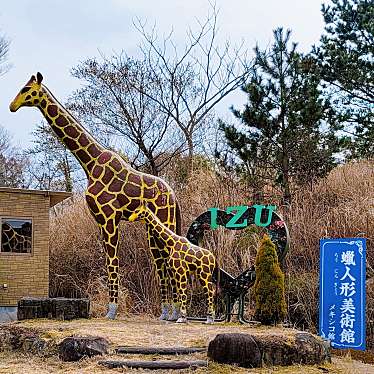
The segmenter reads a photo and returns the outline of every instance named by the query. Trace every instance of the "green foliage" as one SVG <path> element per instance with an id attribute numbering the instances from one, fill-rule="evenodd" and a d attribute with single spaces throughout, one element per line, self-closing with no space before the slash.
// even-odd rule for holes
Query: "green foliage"
<path id="1" fill-rule="evenodd" d="M 291 32 L 279 28 L 274 31 L 275 39 L 270 51 L 262 51 L 256 47 L 256 62 L 248 83 L 242 88 L 249 100 L 243 111 L 233 109 L 234 116 L 241 121 L 242 125 L 232 125 L 220 124 L 230 148 L 237 157 L 237 162 L 242 168 L 255 191 L 270 183 L 280 186 L 286 203 L 291 201 L 291 182 L 295 181 L 300 184 L 308 183 L 314 179 L 326 175 L 335 165 L 333 154 L 339 147 L 332 127 L 326 127 L 326 120 L 330 125 L 334 123 L 334 115 L 329 102 L 321 96 L 318 70 L 311 59 L 305 57 L 296 51 L 296 44 L 290 42 Z"/>
<path id="2" fill-rule="evenodd" d="M 255 305 L 256 303 L 255 315 L 255 319 L 266 325 L 275 324 L 282 321 L 286 315 L 286 309 L 284 275 L 278 263 L 278 258 L 275 246 L 267 235 L 264 235 L 259 248 L 256 258 L 255 267 L 256 265 L 256 279 L 254 287 Z"/>
<path id="3" fill-rule="evenodd" d="M 374 116 L 373 112 L 374 96 L 374 2 L 370 0 L 332 0 L 330 5 L 322 5 L 322 11 L 325 22 L 325 32 L 321 39 L 321 45 L 313 51 L 319 63 L 323 79 L 328 83 L 327 92 L 333 96 L 336 108 L 340 113 L 341 121 L 345 121 L 345 131 L 354 134 L 353 140 L 348 144 L 350 149 L 352 158 L 367 157 L 372 157 L 374 150 Z"/>

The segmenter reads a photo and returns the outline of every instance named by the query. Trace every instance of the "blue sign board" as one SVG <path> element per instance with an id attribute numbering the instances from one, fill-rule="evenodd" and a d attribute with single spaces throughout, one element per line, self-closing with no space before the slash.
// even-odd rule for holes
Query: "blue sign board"
<path id="1" fill-rule="evenodd" d="M 365 286 L 366 270 L 366 239 L 360 238 L 346 238 L 344 239 L 324 239 L 320 241 L 320 297 L 319 332 L 322 337 L 330 340 L 332 348 L 349 348 L 361 350 L 365 350 L 366 336 L 365 310 L 366 306 L 366 290 Z"/>

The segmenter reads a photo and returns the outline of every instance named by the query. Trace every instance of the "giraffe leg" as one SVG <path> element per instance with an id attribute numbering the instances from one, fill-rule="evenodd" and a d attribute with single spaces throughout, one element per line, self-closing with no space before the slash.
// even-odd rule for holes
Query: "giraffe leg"
<path id="1" fill-rule="evenodd" d="M 118 240 L 118 227 L 117 225 L 114 227 L 113 221 L 109 220 L 106 224 L 101 227 L 102 235 L 104 242 L 106 257 L 106 262 L 108 277 L 109 298 L 108 311 L 106 318 L 111 319 L 115 319 L 118 306 L 119 277 L 118 269 L 119 261 L 117 254 Z"/>
<path id="2" fill-rule="evenodd" d="M 185 272 L 182 274 L 177 273 L 177 280 L 178 290 L 180 305 L 180 315 L 177 321 L 175 322 L 180 323 L 186 323 L 187 321 L 187 280 L 188 274 L 189 273 Z"/>
<path id="3" fill-rule="evenodd" d="M 174 275 L 170 275 L 169 280 L 170 278 L 170 282 L 172 293 L 172 298 L 173 302 L 172 307 L 172 312 L 168 319 L 170 321 L 176 321 L 179 319 L 180 315 L 180 302 L 179 297 L 177 284 L 176 279 L 172 276 Z"/>
<path id="4" fill-rule="evenodd" d="M 214 323 L 215 314 L 214 295 L 214 289 L 212 279 L 212 274 L 210 273 L 206 273 L 202 271 L 201 270 L 198 274 L 199 279 L 205 293 L 207 301 L 207 319 L 205 323 L 210 324 Z"/>
<path id="5" fill-rule="evenodd" d="M 169 284 L 169 279 L 170 280 L 168 272 L 167 253 L 163 254 L 163 250 L 157 244 L 153 237 L 151 228 L 147 224 L 147 235 L 149 247 L 150 248 L 156 270 L 156 273 L 159 279 L 160 290 L 161 296 L 161 314 L 159 318 L 161 320 L 169 320 L 170 305 L 169 301 L 168 294 L 169 285 L 171 286 L 173 294 L 173 301 L 174 299 L 174 294 L 176 294 L 175 287 L 173 284 Z"/>

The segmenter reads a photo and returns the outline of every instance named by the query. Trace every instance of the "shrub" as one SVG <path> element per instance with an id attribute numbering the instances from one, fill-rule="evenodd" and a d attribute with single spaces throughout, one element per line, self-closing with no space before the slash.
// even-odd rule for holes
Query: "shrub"
<path id="1" fill-rule="evenodd" d="M 259 249 L 256 257 L 256 261 L 255 265 L 256 269 L 256 281 L 254 286 L 255 308 L 255 319 L 266 325 L 275 324 L 282 321 L 286 315 L 285 289 L 284 280 L 284 275 L 280 268 L 277 254 L 275 246 L 267 235 L 264 235 L 263 239 L 261 240 Z"/>

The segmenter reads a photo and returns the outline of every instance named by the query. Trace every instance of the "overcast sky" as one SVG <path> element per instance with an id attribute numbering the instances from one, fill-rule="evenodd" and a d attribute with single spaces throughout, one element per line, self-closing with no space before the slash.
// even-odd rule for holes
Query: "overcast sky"
<path id="1" fill-rule="evenodd" d="M 0 124 L 10 131 L 15 143 L 24 148 L 30 145 L 31 137 L 30 133 L 42 119 L 41 113 L 35 108 L 21 108 L 17 113 L 9 113 L 9 103 L 31 75 L 39 71 L 44 75 L 44 82 L 62 103 L 81 83 L 70 75 L 70 69 L 89 57 L 98 56 L 100 51 L 107 55 L 124 50 L 129 56 L 136 56 L 140 37 L 133 25 L 133 20 L 139 18 L 146 21 L 152 26 L 155 22 L 159 32 L 168 33 L 173 27 L 176 40 L 183 46 L 186 27 L 196 25 L 196 18 L 202 19 L 208 14 L 209 2 L 205 0 L 160 0 L 152 2 L 148 0 L 51 0 L 47 1 L 13 0 L 2 0 L 0 11 L 0 30 L 11 40 L 9 62 L 13 65 L 10 71 L 0 78 Z M 321 0 L 216 0 L 219 11 L 219 40 L 230 39 L 232 43 L 240 43 L 243 39 L 249 51 L 258 43 L 262 49 L 272 43 L 272 30 L 279 26 L 293 29 L 293 40 L 299 43 L 300 50 L 308 52 L 312 45 L 318 42 L 324 26 L 321 10 Z M 223 116 L 229 115 L 228 107 L 233 103 L 238 106 L 245 102 L 244 96 L 237 94 L 228 98 L 220 110 Z"/>

